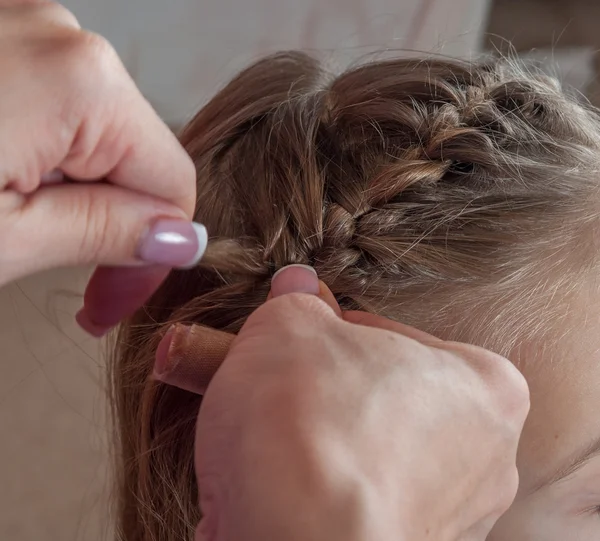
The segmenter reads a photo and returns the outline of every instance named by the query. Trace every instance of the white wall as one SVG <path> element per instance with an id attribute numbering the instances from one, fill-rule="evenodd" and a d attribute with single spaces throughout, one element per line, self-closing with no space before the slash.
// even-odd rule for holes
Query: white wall
<path id="1" fill-rule="evenodd" d="M 488 0 L 101 0 L 64 0 L 64 4 L 77 16 L 83 26 L 100 33 L 111 41 L 146 96 L 170 124 L 179 124 L 187 118 L 244 64 L 262 54 L 279 49 L 294 48 L 327 50 L 339 63 L 374 50 L 389 49 L 416 49 L 460 56 L 470 55 L 478 50 L 483 23 L 487 13 Z"/>

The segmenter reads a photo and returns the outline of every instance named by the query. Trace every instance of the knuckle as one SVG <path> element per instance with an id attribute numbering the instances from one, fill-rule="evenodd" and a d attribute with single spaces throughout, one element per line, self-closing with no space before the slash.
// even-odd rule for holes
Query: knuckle
<path id="1" fill-rule="evenodd" d="M 79 29 L 80 27 L 78 20 L 72 12 L 58 2 L 44 1 L 38 2 L 20 2 L 10 3 L 6 7 L 0 0 L 0 8 L 2 8 L 3 21 L 5 19 L 11 23 L 14 29 L 24 30 L 29 37 L 55 35 L 66 28 L 71 29 Z"/>
<path id="2" fill-rule="evenodd" d="M 37 16 L 44 20 L 49 20 L 56 23 L 73 28 L 78 29 L 80 28 L 79 22 L 73 13 L 68 9 L 59 3 L 57 2 L 47 2 L 34 7 Z"/>
<path id="3" fill-rule="evenodd" d="M 96 85 L 104 80 L 104 77 L 113 72 L 119 60 L 116 52 L 110 43 L 100 35 L 85 31 L 73 33 L 66 39 L 66 57 L 71 82 L 79 86 L 91 84 Z"/>
<path id="4" fill-rule="evenodd" d="M 519 476 L 517 468 L 513 465 L 512 466 L 511 471 L 502 478 L 502 483 L 499 488 L 498 497 L 497 510 L 499 515 L 504 514 L 512 504 L 517 494 L 519 483 Z"/>
<path id="5" fill-rule="evenodd" d="M 457 343 L 447 343 L 442 347 L 458 356 L 470 367 L 484 387 L 486 399 L 490 405 L 493 404 L 499 422 L 510 422 L 512 426 L 520 431 L 529 411 L 530 402 L 528 385 L 523 375 L 508 359 L 497 354 L 479 347 Z"/>
<path id="6" fill-rule="evenodd" d="M 504 361 L 494 375 L 494 380 L 492 386 L 498 399 L 500 402 L 502 411 L 506 417 L 513 421 L 521 429 L 529 411 L 530 405 L 529 389 L 525 378 L 517 368 L 505 358 Z"/>
<path id="7" fill-rule="evenodd" d="M 68 89 L 68 98 L 64 97 L 60 114 L 62 122 L 73 129 L 77 129 L 81 119 L 93 114 L 99 115 L 103 110 L 107 115 L 111 101 L 110 96 L 114 96 L 118 90 L 114 87 L 120 85 L 123 79 L 124 69 L 116 52 L 108 41 L 97 34 L 83 31 L 73 31 L 65 33 L 54 49 L 54 63 L 62 77 L 61 83 L 64 88 Z"/>
<path id="8" fill-rule="evenodd" d="M 514 407 L 514 412 L 523 422 L 530 410 L 530 397 L 528 384 L 524 376 L 514 367 L 513 367 L 510 397 Z"/>

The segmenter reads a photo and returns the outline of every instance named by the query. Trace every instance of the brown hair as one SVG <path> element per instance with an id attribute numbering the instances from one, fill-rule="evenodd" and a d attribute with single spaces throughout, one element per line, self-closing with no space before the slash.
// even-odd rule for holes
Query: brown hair
<path id="1" fill-rule="evenodd" d="M 111 367 L 114 408 L 118 431 L 118 521 L 121 538 L 127 541 L 191 540 L 199 515 L 193 469 L 195 421 L 201 398 L 150 379 L 156 346 L 168 323 L 195 322 L 236 333 L 250 313 L 265 300 L 273 272 L 288 263 L 312 264 L 344 308 L 369 310 L 447 337 L 473 342 L 507 354 L 522 341 L 540 335 L 566 311 L 561 304 L 593 263 L 593 226 L 598 218 L 597 175 L 600 164 L 600 122 L 595 112 L 564 93 L 556 81 L 505 59 L 477 64 L 439 59 L 381 61 L 358 66 L 336 77 L 326 72 L 315 59 L 300 53 L 283 53 L 261 60 L 238 75 L 191 122 L 180 138 L 196 163 L 198 188 L 197 220 L 205 224 L 212 237 L 207 256 L 197 269 L 173 272 L 147 305 L 121 328 Z"/>

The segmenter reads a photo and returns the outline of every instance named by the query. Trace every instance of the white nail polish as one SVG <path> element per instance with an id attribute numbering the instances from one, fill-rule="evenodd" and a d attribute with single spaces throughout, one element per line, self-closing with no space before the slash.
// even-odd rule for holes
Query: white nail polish
<path id="1" fill-rule="evenodd" d="M 162 218 L 155 221 L 143 234 L 137 251 L 137 258 L 149 264 L 156 264 L 174 268 L 188 269 L 194 267 L 204 255 L 207 246 L 208 238 L 206 229 L 203 225 L 183 220 Z"/>
<path id="2" fill-rule="evenodd" d="M 206 250 L 208 242 L 208 236 L 207 231 L 204 225 L 194 222 L 191 223 L 191 224 L 195 233 L 197 237 L 198 243 L 198 248 L 191 262 L 183 267 L 178 267 L 185 270 L 186 269 L 192 268 L 198 264 L 201 260 Z"/>
<path id="3" fill-rule="evenodd" d="M 296 267 L 305 269 L 311 272 L 316 276 L 317 276 L 317 274 L 316 270 L 312 267 L 308 265 L 302 264 L 290 264 L 279 269 L 275 272 L 272 278 L 272 280 L 283 271 L 287 269 Z"/>

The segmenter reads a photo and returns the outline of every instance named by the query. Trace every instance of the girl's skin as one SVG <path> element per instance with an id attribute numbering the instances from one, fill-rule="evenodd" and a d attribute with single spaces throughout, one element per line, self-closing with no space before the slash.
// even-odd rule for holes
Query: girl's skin
<path id="1" fill-rule="evenodd" d="M 519 448 L 518 465 L 521 479 L 518 495 L 512 507 L 499 522 L 490 537 L 490 541 L 600 541 L 600 387 L 600 288 L 598 282 L 585 290 L 578 302 L 578 318 L 573 323 L 573 332 L 563 339 L 550 358 L 539 358 L 535 344 L 525 350 L 520 367 L 528 382 L 531 393 L 531 410 Z"/>

